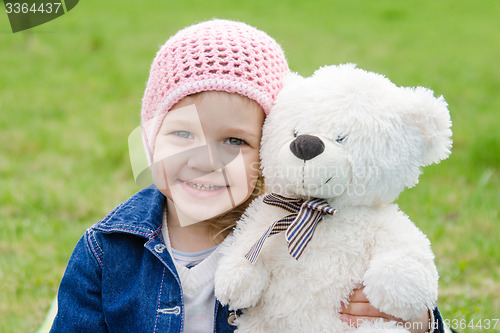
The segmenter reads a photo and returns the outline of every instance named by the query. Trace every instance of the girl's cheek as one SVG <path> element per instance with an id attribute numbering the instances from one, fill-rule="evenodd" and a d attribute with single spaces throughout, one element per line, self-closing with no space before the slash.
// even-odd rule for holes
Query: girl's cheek
<path id="1" fill-rule="evenodd" d="M 152 172 L 152 177 L 155 185 L 164 195 L 169 196 L 170 194 L 170 189 L 175 183 L 178 177 L 179 172 L 183 165 L 175 162 L 179 162 L 178 159 L 166 158 L 153 163 L 151 168 Z"/>
<path id="2" fill-rule="evenodd" d="M 151 168 L 153 181 L 156 187 L 164 194 L 166 194 L 162 192 L 168 189 L 167 183 L 168 185 L 168 181 L 166 178 L 166 171 L 163 166 L 163 163 L 160 161 L 154 162 Z"/>
<path id="3" fill-rule="evenodd" d="M 247 178 L 250 178 L 257 177 L 260 171 L 260 163 L 258 150 L 253 150 L 244 155 L 243 153 L 243 158 L 247 176 Z"/>
<path id="4" fill-rule="evenodd" d="M 157 163 L 170 157 L 184 150 L 186 150 L 182 148 L 177 145 L 174 145 L 171 143 L 165 138 L 157 140 L 157 141 L 155 145 L 154 160 Z"/>
<path id="5" fill-rule="evenodd" d="M 247 199 L 248 197 L 253 191 L 257 182 L 259 172 L 258 161 L 254 161 L 254 159 L 249 160 L 249 156 L 243 156 L 241 155 L 230 163 L 231 164 L 226 165 L 225 169 L 228 175 L 232 193 L 236 200 L 241 202 Z"/>

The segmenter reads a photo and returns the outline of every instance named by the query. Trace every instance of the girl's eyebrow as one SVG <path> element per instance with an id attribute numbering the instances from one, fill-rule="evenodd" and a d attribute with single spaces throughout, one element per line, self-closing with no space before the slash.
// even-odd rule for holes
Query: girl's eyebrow
<path id="1" fill-rule="evenodd" d="M 166 121 L 165 121 L 162 127 L 166 128 L 173 127 L 181 126 L 186 127 L 196 125 L 196 123 L 200 123 L 198 119 L 182 118 L 173 118 Z"/>
<path id="2" fill-rule="evenodd" d="M 260 135 L 253 130 L 242 127 L 228 127 L 227 126 L 226 131 L 232 134 L 237 135 L 248 137 L 249 137 L 252 139 L 256 139 L 260 140 Z"/>

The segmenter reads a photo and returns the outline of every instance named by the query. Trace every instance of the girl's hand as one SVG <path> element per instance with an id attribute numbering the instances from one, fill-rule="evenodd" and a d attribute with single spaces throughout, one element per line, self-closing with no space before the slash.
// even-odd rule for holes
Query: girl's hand
<path id="1" fill-rule="evenodd" d="M 386 321 L 394 321 L 402 323 L 402 327 L 408 328 L 413 333 L 429 332 L 429 314 L 427 310 L 423 311 L 421 317 L 412 321 L 406 322 L 400 319 L 387 314 L 380 311 L 371 305 L 368 300 L 362 289 L 355 289 L 350 297 L 349 304 L 346 306 L 342 305 L 341 313 L 341 319 L 352 327 L 357 327 L 357 324 L 362 322 L 381 318 Z"/>

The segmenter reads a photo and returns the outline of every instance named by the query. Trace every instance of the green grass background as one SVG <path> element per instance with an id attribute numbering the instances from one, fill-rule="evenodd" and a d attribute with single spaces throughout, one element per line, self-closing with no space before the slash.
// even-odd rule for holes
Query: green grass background
<path id="1" fill-rule="evenodd" d="M 448 101 L 453 121 L 454 143 L 452 156 L 441 164 L 425 168 L 419 184 L 401 195 L 397 203 L 431 239 L 441 277 L 439 306 L 444 318 L 471 321 L 500 318 L 500 245 L 499 192 L 500 140 L 499 128 L 500 92 L 500 1 L 495 0 L 317 1 L 275 1 L 263 0 L 241 1 L 202 0 L 164 1 L 108 1 L 86 0 L 60 18 L 25 32 L 12 34 L 4 9 L 0 5 L 0 332 L 31 332 L 41 323 L 55 294 L 71 251 L 84 230 L 136 191 L 129 163 L 127 136 L 139 123 L 140 103 L 151 62 L 160 45 L 173 33 L 184 26 L 213 17 L 242 20 L 269 33 L 283 46 L 292 69 L 307 76 L 321 65 L 353 62 L 365 69 L 383 73 L 398 85 L 429 87 Z"/>

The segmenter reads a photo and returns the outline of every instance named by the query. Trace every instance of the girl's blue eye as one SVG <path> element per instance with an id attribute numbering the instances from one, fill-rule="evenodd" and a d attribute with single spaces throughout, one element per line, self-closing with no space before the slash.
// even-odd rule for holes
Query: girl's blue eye
<path id="1" fill-rule="evenodd" d="M 179 137 L 186 139 L 191 139 L 192 137 L 191 133 L 187 131 L 181 131 L 183 130 L 179 131 L 175 131 L 171 133 Z"/>
<path id="2" fill-rule="evenodd" d="M 236 146 L 242 145 L 247 143 L 244 140 L 232 137 L 225 140 L 225 143 L 229 143 L 231 145 L 238 145 Z"/>

